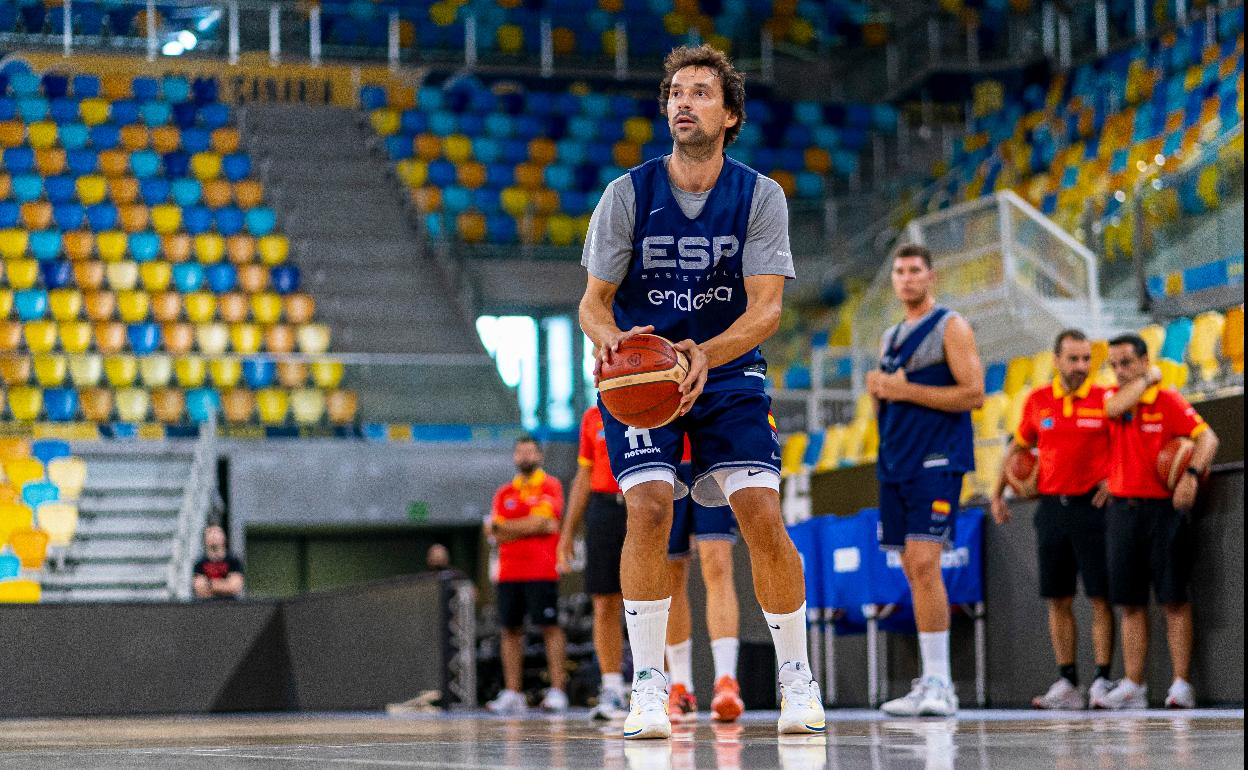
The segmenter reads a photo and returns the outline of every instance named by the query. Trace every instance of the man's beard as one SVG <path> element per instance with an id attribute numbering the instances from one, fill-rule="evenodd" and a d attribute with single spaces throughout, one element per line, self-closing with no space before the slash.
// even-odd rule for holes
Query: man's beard
<path id="1" fill-rule="evenodd" d="M 528 476 L 533 474 L 539 467 L 539 463 L 534 462 L 528 463 L 517 463 L 516 466 L 518 472 L 522 475 Z"/>
<path id="2" fill-rule="evenodd" d="M 686 138 L 681 139 L 679 134 L 673 130 L 677 151 L 684 156 L 692 160 L 705 160 L 714 154 L 718 137 L 707 134 L 700 125 L 695 124 L 693 131 Z"/>

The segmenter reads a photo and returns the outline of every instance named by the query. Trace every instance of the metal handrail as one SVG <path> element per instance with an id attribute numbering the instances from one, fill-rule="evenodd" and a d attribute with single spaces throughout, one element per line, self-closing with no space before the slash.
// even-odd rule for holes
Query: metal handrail
<path id="1" fill-rule="evenodd" d="M 215 417 L 199 426 L 199 435 L 196 441 L 189 476 L 179 511 L 177 535 L 174 545 L 174 556 L 170 563 L 168 577 L 168 592 L 172 598 L 183 601 L 190 601 L 193 564 L 198 551 L 198 543 L 206 525 L 212 497 L 211 493 L 215 483 L 216 443 L 217 427 Z"/>

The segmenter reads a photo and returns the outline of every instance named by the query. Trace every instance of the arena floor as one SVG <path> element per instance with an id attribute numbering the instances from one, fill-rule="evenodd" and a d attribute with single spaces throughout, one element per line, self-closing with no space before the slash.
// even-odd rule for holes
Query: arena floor
<path id="1" fill-rule="evenodd" d="M 1177 713 L 1156 711 L 1112 714 L 1011 711 L 968 711 L 958 720 L 895 720 L 867 711 L 830 710 L 827 736 L 775 736 L 774 713 L 753 713 L 739 725 L 720 727 L 705 721 L 679 729 L 672 741 L 623 742 L 615 729 L 592 726 L 580 711 L 566 717 L 508 720 L 478 715 L 386 717 L 368 714 L 270 715 L 0 721 L 0 768 L 161 768 L 372 767 L 443 768 L 447 770 L 549 770 L 603 768 L 626 770 L 685 770 L 693 768 L 784 770 L 1015 768 L 1068 770 L 1122 768 L 1242 768 L 1244 759 L 1244 713 L 1242 709 Z"/>

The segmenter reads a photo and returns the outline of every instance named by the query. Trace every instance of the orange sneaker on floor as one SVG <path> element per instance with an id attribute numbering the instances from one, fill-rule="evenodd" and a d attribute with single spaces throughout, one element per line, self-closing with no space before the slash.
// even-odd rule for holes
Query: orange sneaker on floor
<path id="1" fill-rule="evenodd" d="M 742 713 L 744 708 L 740 693 L 739 685 L 735 678 L 724 674 L 715 684 L 711 708 L 713 720 L 724 722 L 732 722 L 738 719 Z"/>
<path id="2" fill-rule="evenodd" d="M 685 685 L 680 683 L 673 683 L 669 691 L 669 716 L 673 721 L 696 720 L 697 704 L 695 696 L 689 692 Z"/>

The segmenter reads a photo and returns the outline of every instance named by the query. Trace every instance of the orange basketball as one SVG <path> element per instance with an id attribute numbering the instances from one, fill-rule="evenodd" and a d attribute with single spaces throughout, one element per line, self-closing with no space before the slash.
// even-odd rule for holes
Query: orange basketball
<path id="1" fill-rule="evenodd" d="M 613 355 L 611 363 L 602 365 L 598 387 L 603 404 L 615 419 L 629 426 L 646 429 L 659 427 L 666 424 L 676 417 L 681 399 L 679 387 L 688 370 L 688 361 L 669 341 L 659 335 L 639 334 L 624 341 Z"/>
<path id="2" fill-rule="evenodd" d="M 1165 444 L 1160 451 L 1157 458 L 1157 472 L 1159 477 L 1169 490 L 1174 490 L 1190 465 L 1195 446 L 1194 442 L 1188 438 L 1176 437 Z"/>
<path id="3" fill-rule="evenodd" d="M 1036 495 L 1038 491 L 1036 487 L 1038 476 L 1038 457 L 1033 449 L 1014 447 L 1006 459 L 1005 474 L 1007 483 L 1019 497 L 1031 497 Z"/>

